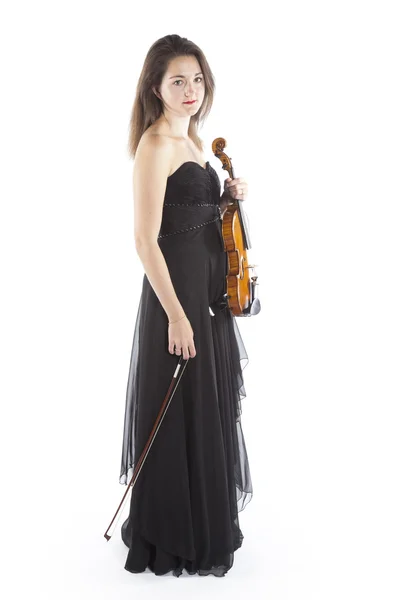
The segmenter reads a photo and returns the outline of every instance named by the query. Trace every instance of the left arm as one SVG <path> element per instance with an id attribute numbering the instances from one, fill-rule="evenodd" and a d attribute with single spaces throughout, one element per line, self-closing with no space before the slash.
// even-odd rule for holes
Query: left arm
<path id="1" fill-rule="evenodd" d="M 230 194 L 226 191 L 224 191 L 221 196 L 219 201 L 219 205 L 221 210 L 222 216 L 225 211 L 228 205 L 232 203 L 232 198 Z"/>

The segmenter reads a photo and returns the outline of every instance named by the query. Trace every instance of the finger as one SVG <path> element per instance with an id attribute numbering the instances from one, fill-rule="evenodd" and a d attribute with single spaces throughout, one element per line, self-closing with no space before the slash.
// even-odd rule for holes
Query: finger
<path id="1" fill-rule="evenodd" d="M 181 348 L 178 348 L 174 342 L 170 346 L 171 350 L 169 351 L 173 354 L 175 354 L 180 355 L 181 351 Z"/>
<path id="2" fill-rule="evenodd" d="M 225 179 L 225 185 L 228 187 L 232 187 L 237 185 L 241 180 L 237 178 L 231 179 L 232 178 L 229 178 Z"/>

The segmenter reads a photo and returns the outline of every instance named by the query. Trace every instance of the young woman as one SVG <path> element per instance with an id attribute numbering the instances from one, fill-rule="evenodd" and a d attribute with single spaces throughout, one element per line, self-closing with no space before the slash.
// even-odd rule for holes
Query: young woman
<path id="1" fill-rule="evenodd" d="M 129 550 L 124 568 L 133 573 L 143 572 L 147 567 L 157 575 L 173 572 L 178 577 L 184 569 L 190 574 L 223 576 L 233 565 L 234 551 L 241 546 L 243 538 L 237 515 L 252 498 L 253 491 L 245 443 L 240 420 L 242 398 L 246 396 L 242 373 L 248 357 L 235 320 L 225 300 L 227 259 L 223 244 L 221 215 L 232 198 L 246 199 L 248 185 L 243 178 L 226 179 L 222 196 L 218 174 L 203 156 L 203 145 L 197 133 L 198 123 L 210 112 L 215 85 L 212 73 L 203 52 L 192 42 L 177 35 L 168 35 L 155 42 L 148 51 L 139 80 L 132 113 L 129 146 L 134 162 L 134 231 L 136 248 L 145 270 L 135 327 L 127 388 L 120 483 L 129 484 L 135 465 L 149 436 L 172 378 L 179 354 L 189 361 L 132 492 L 129 515 L 121 527 L 122 538 Z"/>

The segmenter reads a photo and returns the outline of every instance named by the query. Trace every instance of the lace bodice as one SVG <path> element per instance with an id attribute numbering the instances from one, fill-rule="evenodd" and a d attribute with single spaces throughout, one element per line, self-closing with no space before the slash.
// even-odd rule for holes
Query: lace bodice
<path id="1" fill-rule="evenodd" d="M 205 168 L 195 161 L 186 161 L 173 173 L 168 177 L 163 208 L 163 216 L 158 239 L 176 234 L 194 230 L 221 219 L 221 213 L 219 205 L 221 185 L 218 175 L 208 160 Z"/>

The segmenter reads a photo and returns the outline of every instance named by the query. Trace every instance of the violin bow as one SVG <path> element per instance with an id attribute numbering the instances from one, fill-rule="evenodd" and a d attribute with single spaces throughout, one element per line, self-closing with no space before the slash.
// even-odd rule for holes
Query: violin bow
<path id="1" fill-rule="evenodd" d="M 117 510 L 104 535 L 107 541 L 109 541 L 116 527 L 126 501 L 127 493 L 132 485 L 132 489 L 136 483 L 137 479 L 159 429 L 175 392 L 186 367 L 190 359 L 186 359 L 185 363 L 182 354 L 179 359 L 174 373 L 166 395 L 161 406 L 159 413 L 156 419 L 149 437 L 141 454 L 137 462 L 130 482 L 119 505 Z"/>

